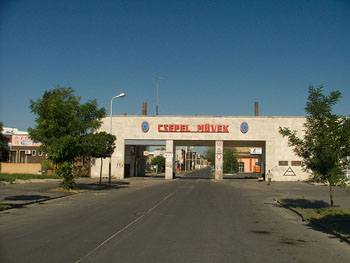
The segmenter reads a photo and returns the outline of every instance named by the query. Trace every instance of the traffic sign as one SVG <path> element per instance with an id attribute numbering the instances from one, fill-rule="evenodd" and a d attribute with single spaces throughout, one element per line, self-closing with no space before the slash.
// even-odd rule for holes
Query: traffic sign
<path id="1" fill-rule="evenodd" d="M 262 148 L 250 148 L 250 154 L 254 154 L 261 155 L 262 153 Z"/>

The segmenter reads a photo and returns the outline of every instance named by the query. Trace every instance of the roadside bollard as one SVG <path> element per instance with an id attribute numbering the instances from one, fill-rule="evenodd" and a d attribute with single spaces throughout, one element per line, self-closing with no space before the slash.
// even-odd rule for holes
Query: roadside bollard
<path id="1" fill-rule="evenodd" d="M 271 181 L 272 175 L 270 170 L 268 170 L 268 172 L 266 176 L 267 176 L 268 184 L 269 186 L 271 183 Z"/>

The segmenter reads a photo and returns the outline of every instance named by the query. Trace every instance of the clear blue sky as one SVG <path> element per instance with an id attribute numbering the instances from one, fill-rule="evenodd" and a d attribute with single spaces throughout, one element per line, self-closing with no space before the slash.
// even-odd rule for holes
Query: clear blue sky
<path id="1" fill-rule="evenodd" d="M 59 86 L 72 87 L 84 100 L 96 98 L 99 104 L 109 112 L 110 98 L 124 91 L 128 96 L 113 102 L 113 114 L 141 115 L 142 101 L 148 102 L 148 113 L 154 116 L 156 100 L 155 77 L 157 72 L 165 79 L 159 82 L 159 111 L 161 115 L 208 115 L 245 116 L 254 115 L 254 101 L 260 101 L 260 115 L 285 116 L 303 116 L 308 85 L 324 85 L 326 93 L 333 90 L 342 91 L 343 99 L 335 108 L 336 113 L 346 115 L 350 114 L 350 0 L 272 1 L 257 0 L 231 1 L 182 0 L 170 1 L 143 1 L 125 0 L 121 1 L 27 0 L 0 0 L 0 120 L 8 127 L 17 127 L 23 130 L 34 126 L 34 116 L 28 108 L 29 100 L 41 97 L 44 91 Z"/>

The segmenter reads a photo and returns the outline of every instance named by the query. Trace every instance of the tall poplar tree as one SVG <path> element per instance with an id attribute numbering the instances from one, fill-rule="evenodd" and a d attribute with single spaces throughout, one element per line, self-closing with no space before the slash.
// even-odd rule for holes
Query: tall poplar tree
<path id="1" fill-rule="evenodd" d="M 205 159 L 213 165 L 215 165 L 215 147 L 208 147 L 205 151 L 203 155 Z"/>
<path id="2" fill-rule="evenodd" d="M 226 147 L 224 148 L 223 165 L 223 169 L 224 173 L 232 172 L 237 173 L 239 169 L 239 167 L 238 158 L 236 153 L 235 148 L 231 147 Z"/>

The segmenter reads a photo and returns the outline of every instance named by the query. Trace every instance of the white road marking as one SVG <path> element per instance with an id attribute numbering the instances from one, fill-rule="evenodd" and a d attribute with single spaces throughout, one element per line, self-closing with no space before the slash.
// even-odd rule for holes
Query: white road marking
<path id="1" fill-rule="evenodd" d="M 106 244 L 111 240 L 127 229 L 133 225 L 138 221 L 151 212 L 159 206 L 170 197 L 178 191 L 179 190 L 175 190 L 175 191 L 169 194 L 165 197 L 159 202 L 148 210 L 147 212 L 143 214 L 127 225 L 121 229 L 105 240 L 92 250 L 82 257 L 76 261 L 74 262 L 77 263 L 78 263 L 85 259 L 89 258 L 92 254 Z"/>

